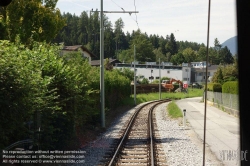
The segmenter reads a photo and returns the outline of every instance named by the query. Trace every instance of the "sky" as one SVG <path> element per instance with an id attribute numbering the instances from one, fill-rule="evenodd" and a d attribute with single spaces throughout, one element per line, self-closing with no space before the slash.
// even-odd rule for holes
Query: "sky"
<path id="1" fill-rule="evenodd" d="M 138 11 L 138 13 L 132 13 L 131 15 L 128 13 L 107 13 L 105 14 L 109 19 L 113 25 L 120 18 L 122 19 L 125 25 L 123 31 L 131 33 L 134 30 L 140 29 L 142 33 L 147 33 L 148 35 L 153 34 L 165 37 L 173 33 L 175 37 L 176 41 L 187 41 L 207 44 L 208 18 L 208 8 L 209 0 L 135 0 L 103 0 L 103 10 L 106 11 L 129 11 Z M 236 6 L 236 0 L 211 0 L 210 17 L 209 46 L 214 46 L 214 39 L 217 38 L 221 44 L 228 39 L 237 35 Z M 56 7 L 60 9 L 61 13 L 66 12 L 79 16 L 84 11 L 88 12 L 92 9 L 100 11 L 101 0 L 58 0 Z"/>

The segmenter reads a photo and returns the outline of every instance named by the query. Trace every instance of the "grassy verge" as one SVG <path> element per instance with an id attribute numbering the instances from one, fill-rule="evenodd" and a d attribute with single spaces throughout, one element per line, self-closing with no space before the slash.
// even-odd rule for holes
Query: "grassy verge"
<path id="1" fill-rule="evenodd" d="M 202 97 L 203 93 L 203 90 L 201 89 L 190 89 L 188 92 L 188 93 L 177 92 L 177 93 L 162 92 L 161 94 L 161 98 L 163 99 L 167 98 L 172 99 L 179 99 L 195 97 Z M 146 94 L 137 94 L 136 97 L 136 104 L 140 104 L 141 103 L 159 99 L 159 93 L 150 93 Z M 134 95 L 131 95 L 130 97 L 123 100 L 122 105 L 134 105 Z"/>
<path id="2" fill-rule="evenodd" d="M 167 107 L 167 109 L 168 113 L 171 118 L 176 118 L 183 117 L 183 114 L 179 107 L 178 107 L 174 101 L 173 101 L 169 103 Z"/>

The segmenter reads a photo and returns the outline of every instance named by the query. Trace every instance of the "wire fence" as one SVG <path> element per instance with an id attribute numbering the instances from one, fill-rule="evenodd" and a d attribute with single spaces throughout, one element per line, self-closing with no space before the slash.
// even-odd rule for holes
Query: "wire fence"
<path id="1" fill-rule="evenodd" d="M 229 108 L 237 110 L 239 110 L 239 96 L 237 94 L 233 94 L 225 93 L 215 92 L 207 91 L 207 100 L 208 100 L 217 104 L 222 105 Z"/>

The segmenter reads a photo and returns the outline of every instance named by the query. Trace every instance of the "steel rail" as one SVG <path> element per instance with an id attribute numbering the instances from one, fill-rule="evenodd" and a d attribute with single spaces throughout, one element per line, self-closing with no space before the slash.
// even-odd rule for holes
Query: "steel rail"
<path id="1" fill-rule="evenodd" d="M 161 103 L 171 101 L 170 99 L 162 99 L 160 100 L 155 100 L 147 103 L 143 105 L 136 109 L 136 110 L 129 122 L 127 126 L 120 142 L 115 151 L 113 156 L 108 165 L 109 166 L 113 166 L 115 162 L 116 158 L 117 160 L 118 153 L 119 153 L 126 138 L 128 138 L 129 133 L 138 114 L 142 109 L 143 108 L 146 106 L 155 102 L 160 102 L 155 105 L 157 105 Z"/>
<path id="2" fill-rule="evenodd" d="M 155 155 L 156 157 L 154 147 L 154 137 L 153 133 L 154 127 L 153 122 L 153 118 L 152 113 L 153 115 L 153 110 L 154 110 L 156 106 L 166 101 L 162 101 L 162 102 L 157 103 L 153 106 L 150 108 L 148 116 L 149 127 L 149 131 L 150 145 L 150 153 L 151 159 L 150 157 L 151 162 L 151 166 L 157 165 L 153 162 L 155 162 L 154 157 Z"/>

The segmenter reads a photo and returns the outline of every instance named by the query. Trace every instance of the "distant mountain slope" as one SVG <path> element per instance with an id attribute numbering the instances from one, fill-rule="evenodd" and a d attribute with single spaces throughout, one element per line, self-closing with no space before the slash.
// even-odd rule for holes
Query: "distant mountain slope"
<path id="1" fill-rule="evenodd" d="M 237 36 L 230 38 L 221 44 L 223 48 L 224 47 L 227 46 L 230 51 L 234 57 L 235 53 L 236 55 L 238 50 L 237 45 Z"/>

